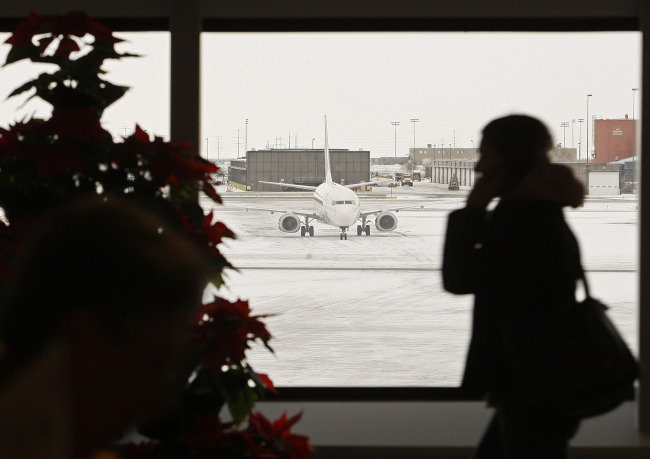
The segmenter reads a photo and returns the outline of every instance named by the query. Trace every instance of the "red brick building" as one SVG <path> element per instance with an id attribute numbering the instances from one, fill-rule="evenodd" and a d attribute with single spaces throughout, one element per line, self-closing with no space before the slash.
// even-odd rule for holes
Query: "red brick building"
<path id="1" fill-rule="evenodd" d="M 634 149 L 635 145 L 634 138 L 638 128 L 637 120 L 628 119 L 626 114 L 626 119 L 596 119 L 593 124 L 594 134 L 594 150 L 596 163 L 606 163 L 631 157 L 635 155 Z"/>

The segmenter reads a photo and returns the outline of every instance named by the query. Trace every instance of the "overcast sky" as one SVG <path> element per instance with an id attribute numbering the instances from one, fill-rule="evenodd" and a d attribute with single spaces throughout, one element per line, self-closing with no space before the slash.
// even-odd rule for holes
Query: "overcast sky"
<path id="1" fill-rule="evenodd" d="M 397 156 L 405 156 L 415 140 L 417 147 L 429 144 L 462 147 L 478 146 L 481 128 L 494 117 L 516 112 L 536 115 L 548 125 L 558 143 L 577 148 L 581 129 L 583 156 L 586 142 L 586 122 L 580 130 L 579 118 L 587 119 L 587 94 L 593 94 L 589 101 L 589 114 L 609 118 L 633 117 L 633 88 L 640 88 L 640 33 L 212 33 L 203 35 L 201 154 L 216 158 L 237 157 L 239 134 L 239 153 L 243 156 L 248 118 L 247 146 L 258 149 L 278 145 L 296 147 L 314 147 L 323 148 L 323 116 L 328 115 L 330 147 L 370 150 L 373 157 L 395 155 L 395 129 L 391 122 L 397 121 Z M 104 126 L 117 136 L 131 131 L 136 122 L 149 132 L 165 137 L 169 134 L 169 35 L 164 33 L 116 34 L 128 40 L 120 49 L 145 56 L 107 64 L 107 80 L 132 87 L 129 93 L 105 113 Z M 33 64 L 13 64 L 0 70 L 0 126 L 30 114 L 48 115 L 49 107 L 32 102 L 18 109 L 25 98 L 5 101 L 7 93 L 38 73 Z M 635 115 L 640 113 L 640 92 L 636 92 Z M 3 63 L 9 46 L 0 46 L 0 58 Z M 559 127 L 566 120 L 568 128 Z"/>

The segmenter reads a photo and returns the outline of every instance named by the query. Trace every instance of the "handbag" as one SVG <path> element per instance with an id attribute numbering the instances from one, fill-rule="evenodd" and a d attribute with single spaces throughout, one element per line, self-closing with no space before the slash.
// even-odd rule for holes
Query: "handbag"
<path id="1" fill-rule="evenodd" d="M 634 398 L 634 383 L 639 374 L 638 363 L 606 312 L 608 307 L 590 295 L 589 289 L 584 270 L 579 267 L 586 296 L 583 301 L 573 300 L 572 305 L 559 315 L 550 314 L 543 316 L 534 329 L 520 334 L 518 346 L 513 364 L 515 398 L 522 408 L 543 415 L 585 418 L 602 414 L 615 408 L 625 401 Z"/>

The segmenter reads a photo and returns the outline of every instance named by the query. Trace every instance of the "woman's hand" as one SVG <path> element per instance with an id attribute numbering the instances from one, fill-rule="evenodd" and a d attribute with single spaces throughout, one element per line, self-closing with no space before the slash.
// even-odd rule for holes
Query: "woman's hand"
<path id="1" fill-rule="evenodd" d="M 507 188 L 508 182 L 506 171 L 502 169 L 498 169 L 488 174 L 484 174 L 476 181 L 475 185 L 468 198 L 467 203 L 468 207 L 484 210 L 494 198 L 498 197 Z"/>

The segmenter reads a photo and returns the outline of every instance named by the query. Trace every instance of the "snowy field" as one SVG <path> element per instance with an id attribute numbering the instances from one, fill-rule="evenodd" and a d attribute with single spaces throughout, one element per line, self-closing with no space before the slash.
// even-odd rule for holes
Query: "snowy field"
<path id="1" fill-rule="evenodd" d="M 396 206 L 425 205 L 424 209 L 397 212 L 398 226 L 394 232 L 378 233 L 372 224 L 371 236 L 357 236 L 354 230 L 346 241 L 339 240 L 339 229 L 315 223 L 315 237 L 282 233 L 276 228 L 279 215 L 243 209 L 259 207 L 286 210 L 310 210 L 312 193 L 249 193 L 221 191 L 225 205 L 214 208 L 219 219 L 237 233 L 238 239 L 224 243 L 221 250 L 240 271 L 227 273 L 227 286 L 220 293 L 223 297 L 248 299 L 255 314 L 275 314 L 265 320 L 274 337 L 271 343 L 276 352 L 272 355 L 261 346 L 254 348 L 249 357 L 256 371 L 269 374 L 278 386 L 457 386 L 460 380 L 469 337 L 472 297 L 451 295 L 442 289 L 440 270 L 447 213 L 463 206 L 468 190 L 449 191 L 442 185 L 416 182 L 414 187 L 378 188 L 362 196 L 362 209 L 367 210 Z M 588 198 L 583 208 L 566 211 L 566 215 L 579 240 L 593 295 L 611 306 L 610 314 L 634 350 L 637 346 L 637 201 L 634 195 Z M 202 201 L 207 209 L 213 208 L 208 201 Z"/>

